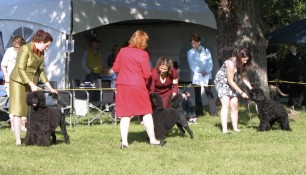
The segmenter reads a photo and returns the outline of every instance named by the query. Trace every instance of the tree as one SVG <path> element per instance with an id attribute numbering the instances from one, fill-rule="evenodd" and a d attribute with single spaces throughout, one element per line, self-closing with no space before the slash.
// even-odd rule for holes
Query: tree
<path id="1" fill-rule="evenodd" d="M 274 31 L 276 29 L 289 24 L 296 21 L 306 18 L 306 7 L 305 0 L 289 0 L 291 1 L 285 0 L 268 0 L 270 1 L 266 1 L 262 4 L 263 16 L 263 30 L 267 33 Z"/>
<path id="2" fill-rule="evenodd" d="M 220 65 L 228 58 L 231 57 L 233 49 L 240 46 L 244 46 L 249 48 L 250 50 L 253 63 L 253 67 L 250 76 L 250 81 L 263 88 L 266 94 L 268 94 L 267 71 L 266 50 L 264 34 L 262 30 L 261 6 L 263 1 L 261 0 L 205 0 L 211 10 L 214 14 L 216 19 L 217 25 L 217 40 L 219 61 Z"/>

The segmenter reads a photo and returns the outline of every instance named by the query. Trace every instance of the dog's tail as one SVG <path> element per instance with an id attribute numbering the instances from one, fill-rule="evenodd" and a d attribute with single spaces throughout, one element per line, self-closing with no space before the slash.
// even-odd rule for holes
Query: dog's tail
<path id="1" fill-rule="evenodd" d="M 281 91 L 278 86 L 273 85 L 269 85 L 269 89 L 273 91 L 275 91 L 276 90 L 280 95 L 284 97 L 288 97 L 289 95 L 290 94 L 286 94 Z"/>
<path id="2" fill-rule="evenodd" d="M 289 96 L 289 94 L 285 94 L 278 88 L 280 87 L 276 87 L 277 90 L 281 96 L 285 97 Z"/>

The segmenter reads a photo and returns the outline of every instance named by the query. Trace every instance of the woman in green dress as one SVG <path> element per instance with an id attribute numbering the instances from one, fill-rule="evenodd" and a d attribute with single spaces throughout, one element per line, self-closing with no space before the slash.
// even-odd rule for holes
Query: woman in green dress
<path id="1" fill-rule="evenodd" d="M 51 93 L 57 93 L 57 91 L 51 87 L 50 83 L 49 83 L 44 70 L 44 52 L 50 45 L 53 40 L 52 36 L 49 33 L 42 30 L 38 30 L 34 35 L 31 42 L 22 46 L 19 50 L 17 56 L 16 60 L 16 64 L 10 76 L 10 95 L 9 102 L 10 106 L 9 109 L 9 113 L 13 115 L 14 132 L 16 140 L 16 145 L 19 146 L 21 145 L 21 139 L 20 135 L 21 131 L 21 116 L 27 116 L 28 108 L 26 102 L 26 96 L 28 92 L 41 90 L 41 88 L 37 86 L 39 80 L 45 84 L 46 88 L 50 90 Z"/>

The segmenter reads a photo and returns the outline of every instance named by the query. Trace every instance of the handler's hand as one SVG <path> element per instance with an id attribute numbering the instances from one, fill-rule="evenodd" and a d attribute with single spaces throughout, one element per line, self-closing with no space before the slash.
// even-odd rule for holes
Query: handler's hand
<path id="1" fill-rule="evenodd" d="M 243 98 L 247 98 L 248 99 L 249 98 L 247 94 L 243 92 L 241 95 Z"/>
<path id="2" fill-rule="evenodd" d="M 52 88 L 51 87 L 50 92 L 53 93 L 58 94 L 58 91 Z"/>
<path id="3" fill-rule="evenodd" d="M 30 83 L 29 84 L 29 85 L 31 89 L 31 91 L 37 91 L 41 90 L 41 88 L 37 86 L 32 82 Z"/>

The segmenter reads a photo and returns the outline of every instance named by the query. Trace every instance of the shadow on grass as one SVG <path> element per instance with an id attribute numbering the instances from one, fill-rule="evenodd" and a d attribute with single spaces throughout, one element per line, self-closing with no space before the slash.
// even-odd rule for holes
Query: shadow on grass
<path id="1" fill-rule="evenodd" d="M 257 117 L 255 106 L 250 106 L 250 110 L 247 106 L 243 105 L 239 108 L 238 117 L 239 115 L 238 124 L 238 125 L 243 126 L 245 128 L 253 128 L 257 130 L 258 126 L 258 124 L 253 122 L 254 118 L 258 118 Z M 230 112 L 230 110 L 229 109 L 228 120 L 227 124 L 229 129 L 233 129 L 232 126 Z M 222 131 L 222 127 L 221 123 L 217 123 L 216 125 L 215 123 L 215 127 L 220 129 L 220 131 Z"/>
<path id="2" fill-rule="evenodd" d="M 149 143 L 149 140 L 146 132 L 145 130 L 140 132 L 139 131 L 137 132 L 129 132 L 128 138 L 130 143 L 137 142 L 145 142 Z"/>
<path id="3" fill-rule="evenodd" d="M 137 142 L 145 142 L 149 143 L 149 139 L 145 130 L 144 131 L 138 132 L 129 132 L 128 139 L 129 137 L 129 141 L 130 143 Z M 174 126 L 173 128 L 167 131 L 166 135 L 166 139 L 170 137 L 182 137 L 180 131 L 177 127 L 178 126 Z M 189 136 L 187 132 L 187 130 L 184 137 L 188 137 Z"/>

